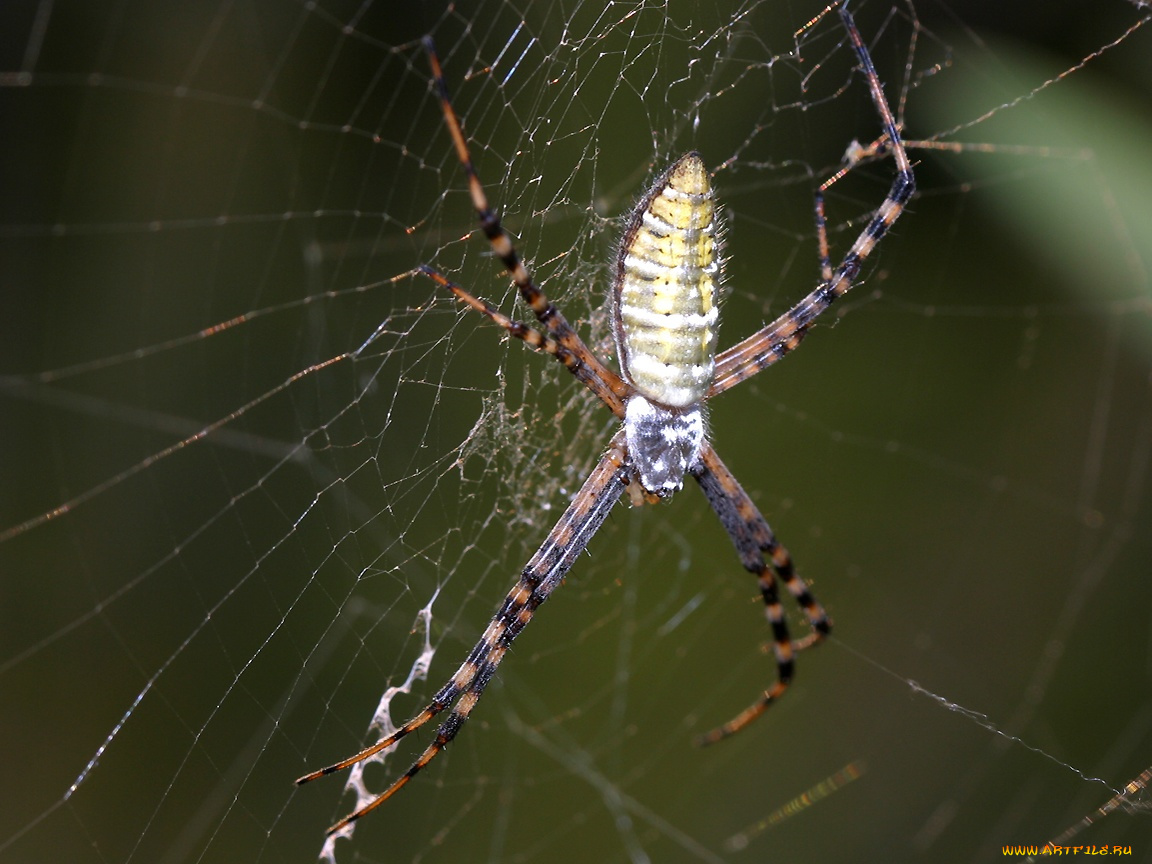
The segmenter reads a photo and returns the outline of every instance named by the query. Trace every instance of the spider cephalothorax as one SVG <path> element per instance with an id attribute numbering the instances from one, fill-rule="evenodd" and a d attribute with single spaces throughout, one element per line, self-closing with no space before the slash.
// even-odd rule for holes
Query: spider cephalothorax
<path id="1" fill-rule="evenodd" d="M 298 779 L 301 784 L 370 759 L 450 708 L 434 739 L 412 766 L 381 794 L 335 824 L 328 833 L 340 832 L 399 790 L 456 737 L 512 643 L 580 555 L 626 489 L 635 504 L 668 496 L 682 487 L 685 475 L 695 478 L 734 545 L 744 568 L 756 576 L 772 634 L 778 679 L 744 712 L 698 739 L 708 744 L 741 730 L 784 693 L 793 675 L 793 653 L 830 633 L 830 620 L 793 568 L 791 557 L 709 442 L 704 415 L 706 402 L 794 351 L 816 318 L 851 288 L 863 262 L 903 210 L 915 187 L 912 172 L 900 134 L 865 46 L 847 9 L 840 5 L 840 15 L 870 92 L 896 172 L 886 197 L 835 270 L 828 259 L 822 193 L 841 173 L 826 181 L 816 194 L 816 222 L 821 261 L 819 285 L 777 320 L 717 355 L 719 259 L 717 251 L 716 207 L 709 173 L 699 154 L 690 151 L 657 179 L 632 213 L 620 249 L 613 288 L 613 325 L 622 375 L 614 372 L 593 354 L 559 311 L 533 283 L 480 184 L 430 40 L 425 42 L 449 134 L 468 179 L 471 196 L 483 230 L 544 332 L 512 319 L 427 266 L 418 270 L 535 350 L 557 358 L 623 422 L 606 451 L 523 572 L 467 658 L 421 712 L 390 735 L 352 757 Z M 800 640 L 791 639 L 777 590 L 782 582 L 804 612 L 812 632 Z"/>

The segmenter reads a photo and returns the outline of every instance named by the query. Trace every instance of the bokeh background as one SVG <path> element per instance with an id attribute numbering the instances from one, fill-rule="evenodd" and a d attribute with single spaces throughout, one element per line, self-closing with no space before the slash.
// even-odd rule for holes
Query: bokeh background
<path id="1" fill-rule="evenodd" d="M 8 3 L 1 9 L 0 384 L 0 762 L 8 787 L 0 817 L 2 862 L 310 861 L 349 802 L 336 778 L 298 789 L 291 780 L 360 748 L 381 692 L 404 681 L 424 644 L 419 611 L 432 608 L 432 672 L 392 705 L 396 721 L 417 710 L 455 668 L 606 442 L 613 424 L 563 373 L 454 307 L 412 269 L 427 262 L 515 314 L 523 314 L 478 233 L 417 38 L 433 32 L 482 177 L 540 281 L 599 351 L 612 351 L 603 305 L 622 217 L 662 164 L 695 147 L 714 169 L 729 228 L 724 346 L 771 320 L 815 284 L 812 193 L 853 139 L 872 140 L 879 127 L 834 14 L 794 36 L 821 8 L 801 2 L 529 5 L 248 2 L 228 3 Z M 1152 434 L 1150 34 L 1144 26 L 1094 58 L 1149 13 L 1132 3 L 868 3 L 856 14 L 909 139 L 986 144 L 958 152 L 915 146 L 920 193 L 867 268 L 867 279 L 791 358 L 711 405 L 714 442 L 776 529 L 836 622 L 835 639 L 801 657 L 795 687 L 773 712 L 734 740 L 701 751 L 690 740 L 747 705 L 773 673 L 756 589 L 697 491 L 634 513 L 622 505 L 513 651 L 458 742 L 337 850 L 341 861 L 975 861 L 1001 857 L 1002 846 L 1044 842 L 1093 812 L 1152 762 L 1149 456 Z M 828 199 L 833 245 L 842 253 L 887 189 L 891 166 L 881 159 L 838 182 Z M 1152 860 L 1152 818 L 1139 806 L 1084 830 L 1077 842 L 1129 845 L 1135 860 Z M 382 789 L 432 733 L 367 778 Z M 815 802 L 782 821 L 774 814 L 827 779 Z"/>

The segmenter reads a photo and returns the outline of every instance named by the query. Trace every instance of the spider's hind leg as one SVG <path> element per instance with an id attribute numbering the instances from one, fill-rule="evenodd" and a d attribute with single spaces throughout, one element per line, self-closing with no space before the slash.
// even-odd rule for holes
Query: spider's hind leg
<path id="1" fill-rule="evenodd" d="M 493 250 L 511 277 L 522 299 L 545 329 L 548 337 L 537 345 L 530 339 L 508 329 L 541 351 L 546 344 L 563 346 L 564 351 L 547 351 L 555 356 L 618 416 L 623 416 L 625 399 L 629 394 L 629 387 L 616 373 L 602 363 L 587 346 L 559 310 L 536 284 L 503 226 L 498 212 L 490 203 L 471 157 L 463 127 L 453 107 L 437 53 L 430 37 L 425 37 L 424 44 L 432 70 L 433 82 L 457 157 L 468 179 L 470 197 L 483 231 Z M 429 268 L 421 268 L 424 272 L 451 289 L 463 300 L 461 292 Z M 500 324 L 497 318 L 481 309 Z"/>
<path id="2" fill-rule="evenodd" d="M 775 363 L 797 348 L 814 322 L 854 285 L 866 260 L 903 212 L 915 190 L 915 179 L 897 123 L 889 106 L 867 48 L 850 14 L 842 2 L 839 13 L 867 84 L 882 127 L 883 152 L 891 154 L 896 171 L 887 195 L 837 266 L 831 265 L 822 194 L 845 172 L 839 173 L 824 183 L 816 193 L 816 225 L 819 248 L 820 281 L 815 289 L 772 323 L 720 353 L 716 358 L 715 375 L 708 396 L 714 397 Z M 845 171 L 853 167 L 867 148 L 851 148 Z"/>
<path id="3" fill-rule="evenodd" d="M 701 453 L 701 460 L 692 472 L 735 546 L 745 568 L 757 576 L 767 618 L 773 632 L 773 650 L 777 667 L 777 680 L 758 700 L 730 721 L 699 737 L 696 742 L 702 745 L 713 743 L 738 732 L 762 714 L 785 692 L 793 677 L 795 653 L 820 641 L 831 632 L 831 620 L 794 569 L 790 554 L 777 540 L 763 516 L 709 444 Z M 800 640 L 792 640 L 777 589 L 777 580 L 782 582 L 804 611 L 812 631 Z"/>

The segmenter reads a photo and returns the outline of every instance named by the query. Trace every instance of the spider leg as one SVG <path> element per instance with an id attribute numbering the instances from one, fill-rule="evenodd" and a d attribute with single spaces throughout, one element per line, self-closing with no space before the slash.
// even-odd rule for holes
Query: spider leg
<path id="1" fill-rule="evenodd" d="M 851 288 L 865 260 L 903 211 L 915 188 L 914 177 L 904 144 L 867 49 L 849 12 L 842 4 L 839 13 L 868 84 L 872 100 L 881 120 L 897 169 L 887 196 L 835 270 L 830 272 L 823 212 L 822 187 L 817 196 L 817 224 L 821 261 L 821 283 L 817 288 L 771 324 L 718 355 L 714 380 L 708 395 L 715 396 L 773 364 L 797 347 L 816 318 Z"/>
<path id="2" fill-rule="evenodd" d="M 731 539 L 745 568 L 757 576 L 767 618 L 772 629 L 777 670 L 777 680 L 758 701 L 727 723 L 701 736 L 696 742 L 702 745 L 713 743 L 738 732 L 759 716 L 786 691 L 793 676 L 795 652 L 818 642 L 831 632 L 831 622 L 822 606 L 815 599 L 802 579 L 795 571 L 790 554 L 776 539 L 769 525 L 710 444 L 705 444 L 699 462 L 692 472 Z M 803 639 L 795 641 L 791 639 L 777 589 L 777 579 L 782 582 L 804 611 L 812 632 Z"/>
<path id="3" fill-rule="evenodd" d="M 538 608 L 550 595 L 595 534 L 626 487 L 629 473 L 626 463 L 623 432 L 612 439 L 608 449 L 541 546 L 528 562 L 517 582 L 462 665 L 422 711 L 392 734 L 350 758 L 299 778 L 295 783 L 303 784 L 351 766 L 393 745 L 437 716 L 455 702 L 455 707 L 440 726 L 432 742 L 406 772 L 378 797 L 333 825 L 328 831 L 330 835 L 348 826 L 383 803 L 403 787 L 456 737 L 514 640 L 527 625 Z"/>
<path id="4" fill-rule="evenodd" d="M 577 362 L 563 361 L 568 369 L 591 390 L 618 416 L 623 417 L 624 401 L 629 394 L 628 385 L 614 372 L 598 360 L 556 307 L 534 283 L 502 225 L 498 214 L 490 205 L 471 158 L 460 121 L 453 108 L 431 37 L 425 37 L 424 42 L 445 120 L 459 160 L 467 176 L 473 205 L 478 215 L 483 230 L 495 253 L 511 276 L 522 298 L 555 341 L 564 347 Z"/>
<path id="5" fill-rule="evenodd" d="M 821 287 L 831 284 L 834 275 L 830 257 L 830 250 L 827 233 L 823 192 L 826 187 L 822 185 L 816 194 L 814 206 L 821 280 Z"/>
<path id="6" fill-rule="evenodd" d="M 486 301 L 477 297 L 428 266 L 419 266 L 418 271 L 453 293 L 461 302 L 480 313 L 505 330 L 511 336 L 521 340 L 533 350 L 554 357 L 560 362 L 580 380 L 587 382 L 581 368 L 583 360 L 565 345 L 547 333 L 541 333 L 535 329 L 517 320 L 510 318 Z M 610 409 L 615 410 L 615 403 L 604 400 Z M 597 390 L 589 385 L 596 395 L 601 395 Z"/>

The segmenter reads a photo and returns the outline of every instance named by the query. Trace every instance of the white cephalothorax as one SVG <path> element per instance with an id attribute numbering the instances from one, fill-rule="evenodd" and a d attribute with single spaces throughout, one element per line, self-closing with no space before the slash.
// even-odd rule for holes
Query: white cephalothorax
<path id="1" fill-rule="evenodd" d="M 624 423 L 627 448 L 639 482 L 645 491 L 664 496 L 681 489 L 686 472 L 697 462 L 706 432 L 701 404 L 713 379 L 717 338 L 719 264 L 715 200 L 709 174 L 699 154 L 691 151 L 672 165 L 637 205 L 621 244 L 614 293 L 614 331 L 622 372 L 636 392 L 628 399 Z"/>

